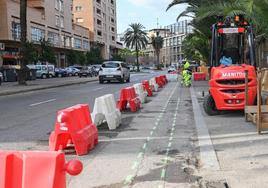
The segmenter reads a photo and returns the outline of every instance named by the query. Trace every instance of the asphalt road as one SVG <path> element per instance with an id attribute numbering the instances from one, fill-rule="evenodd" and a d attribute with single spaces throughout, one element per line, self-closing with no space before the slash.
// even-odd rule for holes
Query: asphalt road
<path id="1" fill-rule="evenodd" d="M 92 109 L 93 107 L 95 98 L 107 94 L 114 94 L 116 99 L 119 97 L 119 93 L 121 88 L 141 82 L 142 80 L 149 79 L 164 72 L 156 72 L 151 74 L 143 73 L 135 74 L 131 75 L 131 83 L 119 84 L 120 83 L 100 84 L 98 82 L 94 82 L 78 85 L 46 90 L 9 96 L 0 97 L 0 149 L 12 149 L 21 150 L 30 149 L 47 150 L 48 145 L 47 141 L 50 133 L 53 129 L 57 111 L 77 104 L 85 103 L 89 104 Z"/>

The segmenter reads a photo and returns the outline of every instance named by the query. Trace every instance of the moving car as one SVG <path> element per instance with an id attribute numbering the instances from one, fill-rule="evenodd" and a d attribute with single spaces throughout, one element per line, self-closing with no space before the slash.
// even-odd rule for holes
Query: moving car
<path id="1" fill-rule="evenodd" d="M 119 61 L 107 61 L 102 64 L 102 65 L 99 72 L 99 81 L 101 84 L 105 82 L 103 81 L 109 81 L 107 82 L 114 81 L 118 81 L 122 83 L 126 82 L 130 82 L 130 72 L 129 68 L 126 63 Z"/>
<path id="2" fill-rule="evenodd" d="M 176 70 L 177 69 L 173 66 L 170 66 L 168 69 L 168 73 L 175 72 Z"/>
<path id="3" fill-rule="evenodd" d="M 0 71 L 0 86 L 2 84 L 3 80 L 3 75 Z"/>

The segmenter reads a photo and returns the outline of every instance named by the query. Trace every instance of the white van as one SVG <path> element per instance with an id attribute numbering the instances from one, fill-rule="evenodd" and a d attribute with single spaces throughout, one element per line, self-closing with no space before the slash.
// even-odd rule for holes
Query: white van
<path id="1" fill-rule="evenodd" d="M 36 69 L 37 70 L 36 72 L 36 76 L 37 78 L 41 78 L 43 79 L 55 77 L 55 66 L 50 64 L 46 65 L 26 65 L 30 68 Z"/>
<path id="2" fill-rule="evenodd" d="M 108 61 L 103 63 L 99 71 L 99 81 L 101 84 L 105 82 L 103 81 L 109 81 L 107 82 L 114 81 L 119 81 L 122 83 L 126 82 L 130 82 L 130 72 L 129 68 L 126 63 L 118 61 Z"/>

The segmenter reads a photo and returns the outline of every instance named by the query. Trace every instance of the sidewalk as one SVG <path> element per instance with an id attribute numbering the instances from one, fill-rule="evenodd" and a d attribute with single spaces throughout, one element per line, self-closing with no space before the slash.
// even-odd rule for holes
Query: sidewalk
<path id="1" fill-rule="evenodd" d="M 178 83 L 171 82 L 163 89 L 162 89 L 149 99 L 148 103 L 144 104 L 142 110 L 136 113 L 124 112 L 121 126 L 116 130 L 110 131 L 105 127 L 98 127 L 99 131 L 99 143 L 97 147 L 87 155 L 79 158 L 84 164 L 84 170 L 80 176 L 68 178 L 68 188 L 129 188 L 155 188 L 159 187 L 174 188 L 196 188 L 197 181 L 198 177 L 193 174 L 195 170 L 194 166 L 197 154 L 195 150 L 194 142 L 190 138 L 195 137 L 195 130 L 194 123 L 191 117 L 193 117 L 191 102 L 189 100 L 189 92 L 188 88 L 180 88 Z"/>
<path id="2" fill-rule="evenodd" d="M 70 77 L 67 77 L 63 78 L 59 78 L 43 79 L 39 79 L 32 81 L 27 81 L 28 86 L 19 86 L 17 82 L 4 82 L 0 87 L 0 96 L 10 95 L 15 94 L 29 92 L 39 90 L 54 88 L 66 86 L 91 82 L 99 80 L 98 79 L 98 77 L 88 78 Z"/>
<path id="3" fill-rule="evenodd" d="M 206 170 L 201 168 L 201 176 L 207 180 L 207 185 L 222 185 L 218 187 L 245 188 L 261 188 L 268 187 L 268 134 L 258 135 L 255 126 L 251 123 L 245 122 L 244 113 L 242 112 L 225 112 L 217 116 L 207 116 L 203 110 L 203 102 L 202 91 L 208 92 L 208 86 L 207 82 L 194 82 L 194 90 L 202 110 L 202 115 L 208 128 L 209 132 L 216 154 L 220 169 L 221 170 Z"/>

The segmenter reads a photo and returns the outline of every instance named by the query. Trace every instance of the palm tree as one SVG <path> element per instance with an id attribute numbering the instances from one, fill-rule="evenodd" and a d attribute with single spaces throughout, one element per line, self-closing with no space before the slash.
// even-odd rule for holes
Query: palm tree
<path id="1" fill-rule="evenodd" d="M 206 53 L 204 53 L 206 48 L 201 49 L 201 47 L 209 41 L 211 33 L 210 28 L 211 25 L 217 21 L 215 19 L 217 15 L 230 16 L 239 15 L 243 15 L 251 23 L 255 26 L 254 29 L 256 36 L 264 36 L 268 37 L 268 20 L 266 19 L 268 16 L 268 0 L 213 0 L 215 1 L 207 0 L 173 0 L 168 6 L 167 10 L 176 5 L 187 3 L 189 7 L 179 15 L 177 19 L 187 16 L 193 18 L 191 24 L 194 28 L 194 33 L 190 36 L 186 38 L 185 44 L 193 47 L 192 49 L 188 48 L 189 52 L 193 51 L 198 52 L 198 56 L 202 57 L 202 59 L 205 59 Z M 264 39 L 259 43 L 264 42 Z M 201 39 L 203 36 L 204 40 Z"/>
<path id="2" fill-rule="evenodd" d="M 20 68 L 18 76 L 18 81 L 19 85 L 26 85 L 26 76 L 27 66 L 26 68 L 27 62 L 26 56 L 27 50 L 27 0 L 20 0 L 20 17 L 21 35 L 21 47 L 20 51 L 21 55 Z"/>
<path id="3" fill-rule="evenodd" d="M 163 47 L 163 41 L 164 43 L 163 37 L 159 36 L 159 32 L 157 32 L 157 36 L 155 37 L 154 35 L 151 39 L 152 41 L 152 45 L 155 51 L 157 59 L 157 68 L 160 69 L 160 57 L 159 59 L 160 55 L 160 52 Z"/>
<path id="4" fill-rule="evenodd" d="M 139 51 L 145 48 L 148 43 L 148 38 L 146 32 L 143 30 L 145 29 L 143 25 L 139 23 L 135 23 L 128 25 L 131 27 L 129 28 L 128 28 L 124 36 L 124 40 L 127 47 L 133 49 L 135 49 L 136 55 L 136 59 L 137 69 L 138 73 L 140 71 L 139 66 Z"/>

